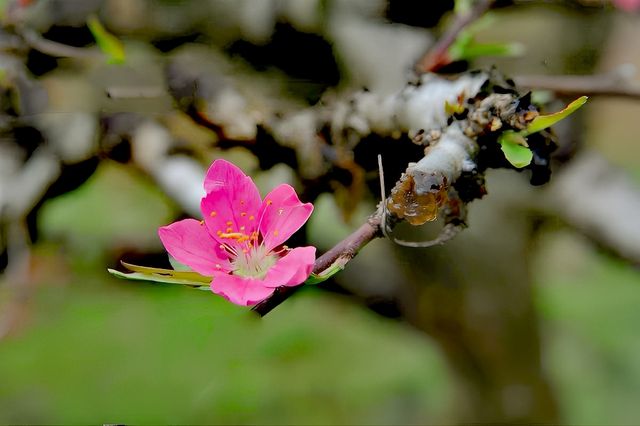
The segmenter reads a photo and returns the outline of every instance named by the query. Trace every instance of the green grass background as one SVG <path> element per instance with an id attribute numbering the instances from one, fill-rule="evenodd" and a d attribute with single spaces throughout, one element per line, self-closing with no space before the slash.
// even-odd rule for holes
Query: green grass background
<path id="1" fill-rule="evenodd" d="M 312 289 L 305 290 L 262 320 L 208 292 L 115 279 L 105 272 L 116 246 L 124 245 L 146 250 L 160 249 L 155 234 L 157 227 L 171 220 L 176 208 L 149 182 L 120 164 L 104 163 L 90 181 L 78 190 L 47 203 L 40 221 L 45 238 L 35 251 L 39 258 L 65 264 L 40 277 L 30 302 L 28 319 L 23 329 L 0 344 L 0 424 L 24 423 L 71 424 L 99 423 L 366 424 L 448 423 L 456 409 L 454 380 L 438 347 L 426 336 L 396 321 L 383 319 L 343 299 Z M 640 416 L 640 327 L 640 284 L 638 271 L 600 253 L 580 238 L 566 232 L 551 232 L 539 241 L 535 298 L 542 316 L 544 364 L 551 378 L 567 424 L 635 424 Z M 11 293 L 0 292 L 0 302 L 8 302 Z"/>

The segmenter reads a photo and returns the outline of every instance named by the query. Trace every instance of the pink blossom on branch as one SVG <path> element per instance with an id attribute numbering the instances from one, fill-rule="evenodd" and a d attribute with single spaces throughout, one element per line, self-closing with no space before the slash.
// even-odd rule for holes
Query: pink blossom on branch
<path id="1" fill-rule="evenodd" d="M 614 5 L 618 8 L 623 10 L 627 12 L 633 12 L 639 10 L 640 10 L 640 0 L 613 0 Z"/>
<path id="2" fill-rule="evenodd" d="M 312 204 L 300 202 L 294 188 L 283 183 L 274 189 L 262 200 L 255 183 L 236 166 L 224 160 L 216 160 L 209 169 L 204 180 L 205 196 L 201 202 L 201 211 L 205 220 L 185 219 L 160 228 L 158 234 L 166 249 L 175 259 L 201 274 L 212 278 L 210 289 L 235 304 L 246 306 L 255 304 L 267 298 L 280 286 L 294 286 L 303 283 L 311 274 L 315 258 L 315 247 L 310 246 L 291 249 L 282 244 L 307 221 L 313 210 Z"/>

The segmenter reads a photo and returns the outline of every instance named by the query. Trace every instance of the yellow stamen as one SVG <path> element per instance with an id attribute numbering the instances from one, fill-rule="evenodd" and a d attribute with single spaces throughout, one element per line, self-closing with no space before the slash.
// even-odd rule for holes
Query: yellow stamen
<path id="1" fill-rule="evenodd" d="M 227 220 L 226 225 L 229 226 L 233 225 L 233 222 L 232 221 L 228 221 Z"/>
<path id="2" fill-rule="evenodd" d="M 279 232 L 278 230 L 274 230 L 273 233 L 274 236 L 278 236 Z"/>
<path id="3" fill-rule="evenodd" d="M 254 220 L 256 218 L 252 215 L 250 215 L 249 218 L 250 221 Z"/>
<path id="4" fill-rule="evenodd" d="M 245 235 L 241 233 L 234 233 L 229 232 L 225 233 L 222 233 L 218 234 L 221 238 L 240 239 L 243 237 L 245 237 Z"/>
<path id="5" fill-rule="evenodd" d="M 242 212 L 240 213 L 241 217 L 244 217 L 248 214 L 246 212 Z"/>
<path id="6" fill-rule="evenodd" d="M 217 212 L 215 211 L 211 211 L 210 216 L 213 217 L 217 216 Z"/>

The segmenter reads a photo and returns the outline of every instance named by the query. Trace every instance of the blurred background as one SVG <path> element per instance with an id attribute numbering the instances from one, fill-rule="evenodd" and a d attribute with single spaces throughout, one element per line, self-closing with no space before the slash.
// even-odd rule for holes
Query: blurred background
<path id="1" fill-rule="evenodd" d="M 379 197 L 375 156 L 379 152 L 419 152 L 409 143 L 401 149 L 386 139 L 363 140 L 347 155 L 328 165 L 315 147 L 278 144 L 265 118 L 292 114 L 363 88 L 386 94 L 399 89 L 410 79 L 412 66 L 452 21 L 453 1 L 345 0 L 3 0 L 0 53 L 0 424 L 140 423 L 209 424 L 446 424 L 470 422 L 547 422 L 573 424 L 636 424 L 640 415 L 640 278 L 639 201 L 640 187 L 639 98 L 594 97 L 570 122 L 557 126 L 558 154 L 550 184 L 532 188 L 526 173 L 491 169 L 487 175 L 488 195 L 470 205 L 469 228 L 444 247 L 408 250 L 383 238 L 368 245 L 343 273 L 321 286 L 303 289 L 263 319 L 210 293 L 165 285 L 119 280 L 106 273 L 122 260 L 156 267 L 168 265 L 156 228 L 183 217 L 197 217 L 203 171 L 216 158 L 230 159 L 255 178 L 263 194 L 281 182 L 289 182 L 316 208 L 309 225 L 294 238 L 327 250 L 357 227 L 374 209 Z M 635 81 L 629 70 L 640 65 L 640 15 L 601 1 L 502 1 L 473 32 L 479 43 L 521 43 L 524 53 L 518 57 L 486 57 L 452 66 L 455 71 L 493 66 L 507 75 L 599 75 L 619 71 Z M 96 19 L 124 45 L 124 61 L 106 47 L 98 48 L 87 23 Z M 572 99 L 535 91 L 551 111 Z M 414 156 L 390 162 L 390 183 Z M 396 231 L 415 240 L 424 231 L 405 228 Z"/>

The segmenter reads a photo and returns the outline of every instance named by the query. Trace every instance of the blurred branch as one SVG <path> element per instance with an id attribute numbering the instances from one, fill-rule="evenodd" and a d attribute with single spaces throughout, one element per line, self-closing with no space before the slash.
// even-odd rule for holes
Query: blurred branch
<path id="1" fill-rule="evenodd" d="M 576 228 L 599 244 L 636 265 L 640 265 L 640 223 L 637 217 L 640 210 L 640 188 L 631 181 L 629 177 L 606 161 L 603 157 L 593 152 L 586 152 L 581 154 L 568 164 L 556 178 L 550 190 L 552 213 L 561 216 L 567 224 Z"/>
<path id="2" fill-rule="evenodd" d="M 448 51 L 451 46 L 456 40 L 460 33 L 466 28 L 485 14 L 491 7 L 495 0 L 478 0 L 472 9 L 465 13 L 458 14 L 450 26 L 440 38 L 423 56 L 417 63 L 415 69 L 420 74 L 428 72 L 433 72 L 450 62 L 448 55 Z"/>
<path id="3" fill-rule="evenodd" d="M 34 31 L 26 29 L 24 29 L 19 32 L 24 39 L 27 45 L 40 52 L 48 55 L 54 57 L 83 58 L 97 58 L 103 55 L 100 51 L 94 48 L 81 48 L 68 45 L 49 40 L 44 38 Z"/>
<path id="4" fill-rule="evenodd" d="M 356 256 L 359 251 L 372 240 L 382 236 L 381 226 L 383 218 L 383 211 L 381 206 L 376 213 L 369 217 L 367 221 L 363 224 L 355 231 L 322 255 L 315 261 L 313 272 L 320 275 L 331 266 L 336 265 L 343 267 Z M 257 312 L 260 316 L 264 316 L 295 293 L 301 286 L 294 287 L 281 287 L 270 297 L 252 308 L 253 311 Z"/>
<path id="5" fill-rule="evenodd" d="M 549 90 L 554 92 L 559 95 L 576 96 L 580 95 L 595 96 L 621 97 L 635 99 L 640 99 L 640 85 L 631 79 L 633 73 L 629 73 L 627 67 L 622 67 L 617 70 L 610 73 L 591 75 L 571 75 L 561 76 L 539 75 L 529 75 L 517 76 L 513 79 L 517 85 L 523 87 L 536 90 Z"/>

